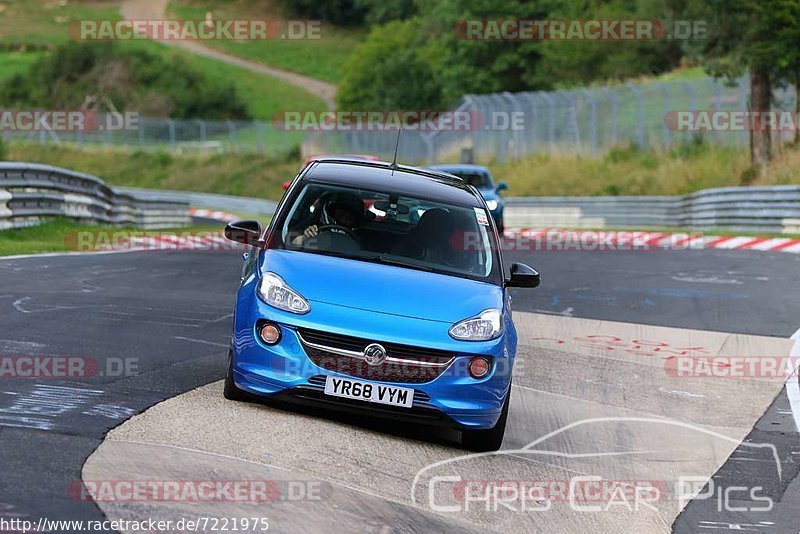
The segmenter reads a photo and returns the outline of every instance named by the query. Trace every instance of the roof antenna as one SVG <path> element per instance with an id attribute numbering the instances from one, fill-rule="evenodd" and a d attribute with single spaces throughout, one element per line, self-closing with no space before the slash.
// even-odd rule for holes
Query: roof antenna
<path id="1" fill-rule="evenodd" d="M 397 160 L 399 144 L 400 137 L 402 130 L 402 121 L 398 127 L 398 132 L 397 136 L 396 141 L 393 160 L 390 166 L 391 172 L 391 176 L 393 176 L 395 170 L 399 168 L 397 164 Z"/>

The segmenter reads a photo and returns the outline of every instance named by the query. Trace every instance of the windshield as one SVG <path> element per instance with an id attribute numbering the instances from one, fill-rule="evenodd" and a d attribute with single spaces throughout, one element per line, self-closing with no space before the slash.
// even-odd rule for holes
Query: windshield
<path id="1" fill-rule="evenodd" d="M 482 208 L 460 206 L 423 199 L 400 196 L 394 194 L 318 184 L 307 184 L 296 198 L 279 228 L 282 245 L 288 249 L 339 256 L 359 260 L 488 281 L 499 277 L 499 270 L 492 245 L 493 236 L 487 215 Z"/>
<path id="2" fill-rule="evenodd" d="M 463 179 L 466 183 L 475 187 L 478 189 L 488 189 L 493 187 L 492 181 L 489 175 L 485 172 L 452 170 L 447 172 Z"/>

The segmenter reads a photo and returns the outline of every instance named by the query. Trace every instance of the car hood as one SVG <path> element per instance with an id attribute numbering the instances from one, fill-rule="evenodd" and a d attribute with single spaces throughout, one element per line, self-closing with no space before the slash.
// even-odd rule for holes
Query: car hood
<path id="1" fill-rule="evenodd" d="M 490 283 L 392 266 L 302 252 L 282 250 L 268 250 L 264 255 L 261 267 L 262 272 L 274 272 L 283 278 L 287 284 L 312 303 L 320 302 L 379 313 L 450 323 L 455 323 L 489 308 L 502 308 L 503 296 L 502 288 Z"/>

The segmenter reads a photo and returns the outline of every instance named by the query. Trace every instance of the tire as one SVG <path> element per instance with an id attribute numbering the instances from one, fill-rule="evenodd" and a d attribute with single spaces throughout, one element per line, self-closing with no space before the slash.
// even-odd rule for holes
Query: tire
<path id="1" fill-rule="evenodd" d="M 225 399 L 236 401 L 246 402 L 250 400 L 249 395 L 238 387 L 233 380 L 233 373 L 232 369 L 233 365 L 232 349 L 229 349 L 228 359 L 228 363 L 225 376 L 223 394 Z"/>
<path id="2" fill-rule="evenodd" d="M 509 389 L 499 420 L 493 428 L 485 430 L 466 430 L 462 431 L 462 445 L 466 448 L 476 452 L 487 452 L 499 450 L 502 444 L 510 405 L 511 388 L 509 385 Z"/>

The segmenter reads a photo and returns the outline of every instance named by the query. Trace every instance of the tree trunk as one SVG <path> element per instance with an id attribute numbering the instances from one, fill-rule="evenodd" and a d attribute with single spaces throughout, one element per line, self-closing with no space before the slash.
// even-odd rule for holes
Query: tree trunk
<path id="1" fill-rule="evenodd" d="M 752 168 L 756 176 L 761 176 L 767 168 L 770 158 L 770 144 L 771 132 L 763 120 L 756 119 L 751 130 L 751 144 L 750 142 Z M 762 70 L 753 70 L 750 75 L 750 112 L 761 113 L 769 111 L 771 106 L 769 72 Z"/>

